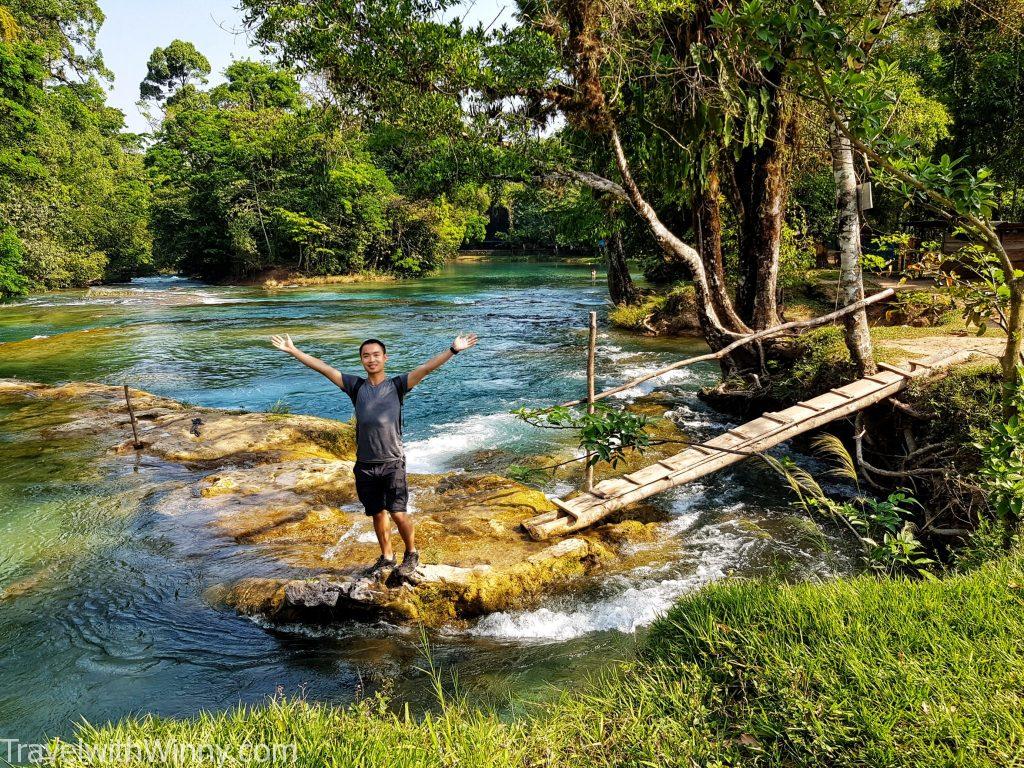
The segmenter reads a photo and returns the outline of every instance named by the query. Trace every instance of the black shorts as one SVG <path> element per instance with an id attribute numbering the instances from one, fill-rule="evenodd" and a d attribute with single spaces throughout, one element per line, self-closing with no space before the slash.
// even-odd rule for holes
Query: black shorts
<path id="1" fill-rule="evenodd" d="M 357 461 L 353 468 L 357 495 L 364 508 L 365 514 L 371 516 L 382 511 L 399 512 L 406 512 L 408 494 L 405 461 L 403 459 L 385 463 L 366 463 Z"/>

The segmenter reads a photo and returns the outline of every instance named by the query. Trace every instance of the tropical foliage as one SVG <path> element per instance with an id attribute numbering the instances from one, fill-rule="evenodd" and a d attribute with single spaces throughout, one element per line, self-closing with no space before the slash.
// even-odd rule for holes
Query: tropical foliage
<path id="1" fill-rule="evenodd" d="M 292 71 L 242 60 L 227 67 L 225 84 L 204 91 L 179 78 L 178 89 L 167 99 L 164 118 L 145 159 L 153 180 L 154 255 L 161 266 L 212 279 L 250 275 L 271 267 L 288 267 L 310 274 L 334 274 L 368 269 L 413 275 L 432 270 L 464 243 L 482 236 L 489 199 L 485 189 L 439 182 L 426 189 L 419 166 L 404 166 L 406 176 L 393 169 L 403 137 L 366 134 L 353 119 L 304 95 Z"/>
<path id="2" fill-rule="evenodd" d="M 96 30 L 104 17 L 95 2 L 51 3 L 44 0 L 26 0 L 0 8 L 4 22 L 0 45 L 0 231 L 4 232 L 0 258 L 0 296 L 22 293 L 33 285 L 41 287 L 64 287 L 108 279 L 122 279 L 146 269 L 150 258 L 150 236 L 148 226 L 148 185 L 137 137 L 124 133 L 123 114 L 106 106 L 102 80 L 108 75 L 94 46 Z"/>

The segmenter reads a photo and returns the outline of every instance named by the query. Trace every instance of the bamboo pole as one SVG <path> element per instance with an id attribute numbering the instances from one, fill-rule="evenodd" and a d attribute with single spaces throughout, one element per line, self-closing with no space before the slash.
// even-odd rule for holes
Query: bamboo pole
<path id="1" fill-rule="evenodd" d="M 855 311 L 894 295 L 894 289 L 888 288 L 853 304 L 848 305 L 834 312 L 804 321 L 794 321 L 760 331 L 743 337 L 716 352 L 685 359 L 662 368 L 626 383 L 599 393 L 593 397 L 596 401 L 629 389 L 650 379 L 658 377 L 673 370 L 698 363 L 717 360 L 727 356 L 731 352 L 740 347 L 758 340 L 789 330 L 811 328 L 826 324 Z M 562 408 L 579 405 L 588 401 L 580 399 L 560 404 Z"/>
<path id="2" fill-rule="evenodd" d="M 136 419 L 130 397 L 128 385 L 124 385 L 124 393 L 129 413 L 133 434 L 133 447 L 137 450 L 143 448 L 143 444 L 139 441 L 138 437 Z"/>
<path id="3" fill-rule="evenodd" d="M 596 369 L 595 358 L 596 354 L 597 318 L 596 311 L 590 311 L 589 316 L 589 328 L 587 374 L 587 411 L 589 415 L 595 414 L 595 381 Z M 588 454 L 588 465 L 586 469 L 586 488 L 588 492 L 593 489 L 594 475 L 594 467 L 590 462 L 591 454 Z"/>

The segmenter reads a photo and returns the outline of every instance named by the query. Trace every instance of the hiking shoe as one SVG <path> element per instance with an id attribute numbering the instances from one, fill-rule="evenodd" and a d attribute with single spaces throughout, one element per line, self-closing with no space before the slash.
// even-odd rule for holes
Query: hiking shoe
<path id="1" fill-rule="evenodd" d="M 387 558 L 381 555 L 374 564 L 365 571 L 365 575 L 370 576 L 378 575 L 383 570 L 392 568 L 396 565 L 396 561 L 392 558 Z"/>
<path id="2" fill-rule="evenodd" d="M 400 576 L 404 578 L 408 578 L 412 576 L 419 564 L 419 556 L 418 551 L 406 551 L 401 564 L 397 570 Z"/>

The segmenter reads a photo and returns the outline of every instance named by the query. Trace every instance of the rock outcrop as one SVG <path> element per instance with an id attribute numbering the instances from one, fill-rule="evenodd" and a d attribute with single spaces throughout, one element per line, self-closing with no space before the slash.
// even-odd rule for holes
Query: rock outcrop
<path id="1" fill-rule="evenodd" d="M 352 474 L 354 445 L 352 424 L 301 415 L 231 411 L 191 406 L 139 390 L 130 390 L 143 448 L 135 449 L 122 387 L 80 383 L 51 386 L 0 379 L 0 401 L 49 401 L 60 408 L 61 422 L 45 427 L 43 437 L 54 441 L 87 438 L 111 456 L 136 457 L 188 467 L 187 479 L 162 492 L 156 504 L 158 513 L 172 520 L 192 549 L 185 555 L 210 565 L 217 581 L 204 592 L 213 603 L 278 622 L 321 622 L 354 619 L 417 622 L 436 627 L 465 621 L 486 613 L 531 606 L 546 594 L 584 588 L 595 575 L 633 568 L 656 550 L 654 526 L 634 520 L 610 523 L 557 543 L 532 541 L 521 529 L 522 520 L 555 508 L 542 492 L 495 473 L 456 472 L 410 476 L 410 510 L 415 517 L 422 564 L 412 579 L 401 580 L 396 573 L 368 579 L 363 571 L 380 554 L 370 521 L 355 498 Z M 670 419 L 660 419 L 668 405 L 654 397 L 632 407 L 659 419 L 655 431 L 660 438 L 678 434 Z"/>

